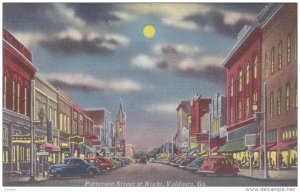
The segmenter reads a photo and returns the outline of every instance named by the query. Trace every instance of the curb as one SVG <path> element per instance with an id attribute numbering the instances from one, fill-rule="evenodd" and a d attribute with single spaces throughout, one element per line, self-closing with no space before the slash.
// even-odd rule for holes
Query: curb
<path id="1" fill-rule="evenodd" d="M 285 182 L 290 181 L 296 181 L 297 183 L 298 178 L 294 179 L 286 179 L 272 178 L 268 179 L 255 177 L 244 175 L 239 175 L 239 177 L 243 177 L 252 179 L 256 180 L 271 181 L 281 181 Z"/>

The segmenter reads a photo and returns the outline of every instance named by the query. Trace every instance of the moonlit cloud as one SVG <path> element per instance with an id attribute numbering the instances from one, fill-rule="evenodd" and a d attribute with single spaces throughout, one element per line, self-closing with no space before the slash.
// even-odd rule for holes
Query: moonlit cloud
<path id="1" fill-rule="evenodd" d="M 158 62 L 155 58 L 147 56 L 148 55 L 139 55 L 133 58 L 132 59 L 132 65 L 139 68 L 150 70 L 157 68 L 157 62 Z"/>
<path id="2" fill-rule="evenodd" d="M 42 74 L 42 76 L 46 78 L 49 82 L 55 86 L 70 89 L 72 89 L 90 91 L 114 92 L 125 92 L 138 91 L 142 89 L 142 86 L 138 83 L 132 80 L 128 79 L 115 79 L 109 80 L 98 78 L 97 77 L 83 74 L 75 74 L 51 73 L 49 74 Z"/>
<path id="3" fill-rule="evenodd" d="M 176 19 L 167 18 L 163 18 L 162 21 L 164 24 L 177 28 L 179 28 L 189 30 L 197 30 L 197 24 L 191 21 L 175 20 Z"/>
<path id="4" fill-rule="evenodd" d="M 191 56 L 192 55 L 197 54 L 202 50 L 197 46 L 190 45 L 184 44 L 158 44 L 153 47 L 153 51 L 155 54 L 162 55 L 187 55 Z"/>
<path id="5" fill-rule="evenodd" d="M 145 107 L 145 111 L 149 112 L 162 113 L 176 113 L 176 109 L 178 105 L 179 104 L 173 103 L 160 103 L 162 104 L 151 105 L 147 107 Z"/>

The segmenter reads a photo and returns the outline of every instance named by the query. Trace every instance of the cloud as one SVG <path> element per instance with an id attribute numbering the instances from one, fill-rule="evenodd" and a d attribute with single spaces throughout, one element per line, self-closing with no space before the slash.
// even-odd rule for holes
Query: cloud
<path id="1" fill-rule="evenodd" d="M 142 86 L 138 83 L 132 80 L 128 79 L 120 79 L 108 80 L 97 78 L 94 76 L 87 75 L 83 74 L 71 74 L 55 73 L 51 73 L 49 74 L 43 74 L 41 75 L 47 79 L 51 84 L 57 87 L 65 88 L 69 89 L 73 89 L 89 91 L 93 91 L 114 92 L 125 92 L 138 91 L 142 89 Z"/>
<path id="2" fill-rule="evenodd" d="M 187 16 L 183 19 L 186 21 L 191 21 L 195 23 L 200 27 L 198 28 L 208 28 L 208 27 L 212 29 L 219 34 L 224 35 L 222 36 L 236 37 L 236 36 L 241 29 L 242 29 L 244 25 L 255 25 L 255 19 L 256 19 L 255 15 L 238 13 L 239 12 L 229 12 L 217 10 L 213 10 L 203 14 L 195 14 Z"/>
<path id="3" fill-rule="evenodd" d="M 179 104 L 167 103 L 160 103 L 162 104 L 151 105 L 144 108 L 145 110 L 145 111 L 149 112 L 164 113 L 176 113 L 176 109 L 178 105 Z"/>
<path id="4" fill-rule="evenodd" d="M 163 18 L 162 21 L 164 24 L 177 28 L 179 28 L 189 30 L 197 30 L 197 24 L 191 21 L 176 20 L 171 18 Z"/>
<path id="5" fill-rule="evenodd" d="M 186 76 L 196 78 L 209 80 L 209 81 L 218 83 L 220 82 L 224 82 L 225 78 L 225 70 L 220 67 L 225 57 L 216 55 L 203 55 L 201 48 L 192 45 L 182 44 L 159 44 L 152 47 L 152 52 L 148 55 L 141 54 L 136 56 L 132 58 L 132 66 L 138 68 L 145 70 L 165 70 L 176 73 Z"/>

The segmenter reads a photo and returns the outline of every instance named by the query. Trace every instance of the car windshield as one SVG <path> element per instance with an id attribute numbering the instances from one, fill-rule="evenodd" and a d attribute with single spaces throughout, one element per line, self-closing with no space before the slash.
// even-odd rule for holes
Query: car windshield
<path id="1" fill-rule="evenodd" d="M 206 163 L 215 163 L 217 160 L 213 158 L 207 158 L 206 161 Z"/>

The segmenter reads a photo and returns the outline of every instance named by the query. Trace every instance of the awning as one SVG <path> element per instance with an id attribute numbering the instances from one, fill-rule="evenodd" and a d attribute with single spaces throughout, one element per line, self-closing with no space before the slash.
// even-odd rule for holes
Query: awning
<path id="1" fill-rule="evenodd" d="M 209 152 L 213 153 L 218 151 L 219 147 L 217 146 L 214 147 L 210 149 L 212 150 Z"/>
<path id="2" fill-rule="evenodd" d="M 49 143 L 46 143 L 42 145 L 46 148 L 44 149 L 50 152 L 60 152 L 60 147 Z"/>
<path id="3" fill-rule="evenodd" d="M 297 140 L 295 139 L 287 141 L 277 143 L 277 144 L 269 149 L 272 151 L 281 150 L 285 150 L 294 149 L 297 145 Z"/>
<path id="4" fill-rule="evenodd" d="M 231 153 L 236 152 L 245 151 L 247 148 L 244 143 L 244 139 L 240 139 L 238 140 L 230 141 L 228 142 L 217 151 L 219 153 Z"/>
<path id="5" fill-rule="evenodd" d="M 259 146 L 255 146 L 253 149 L 253 151 L 258 151 L 263 150 L 264 146 L 265 145 L 261 145 Z M 271 148 L 277 144 L 275 143 L 268 143 L 267 145 L 267 149 L 270 150 L 270 148 Z"/>

